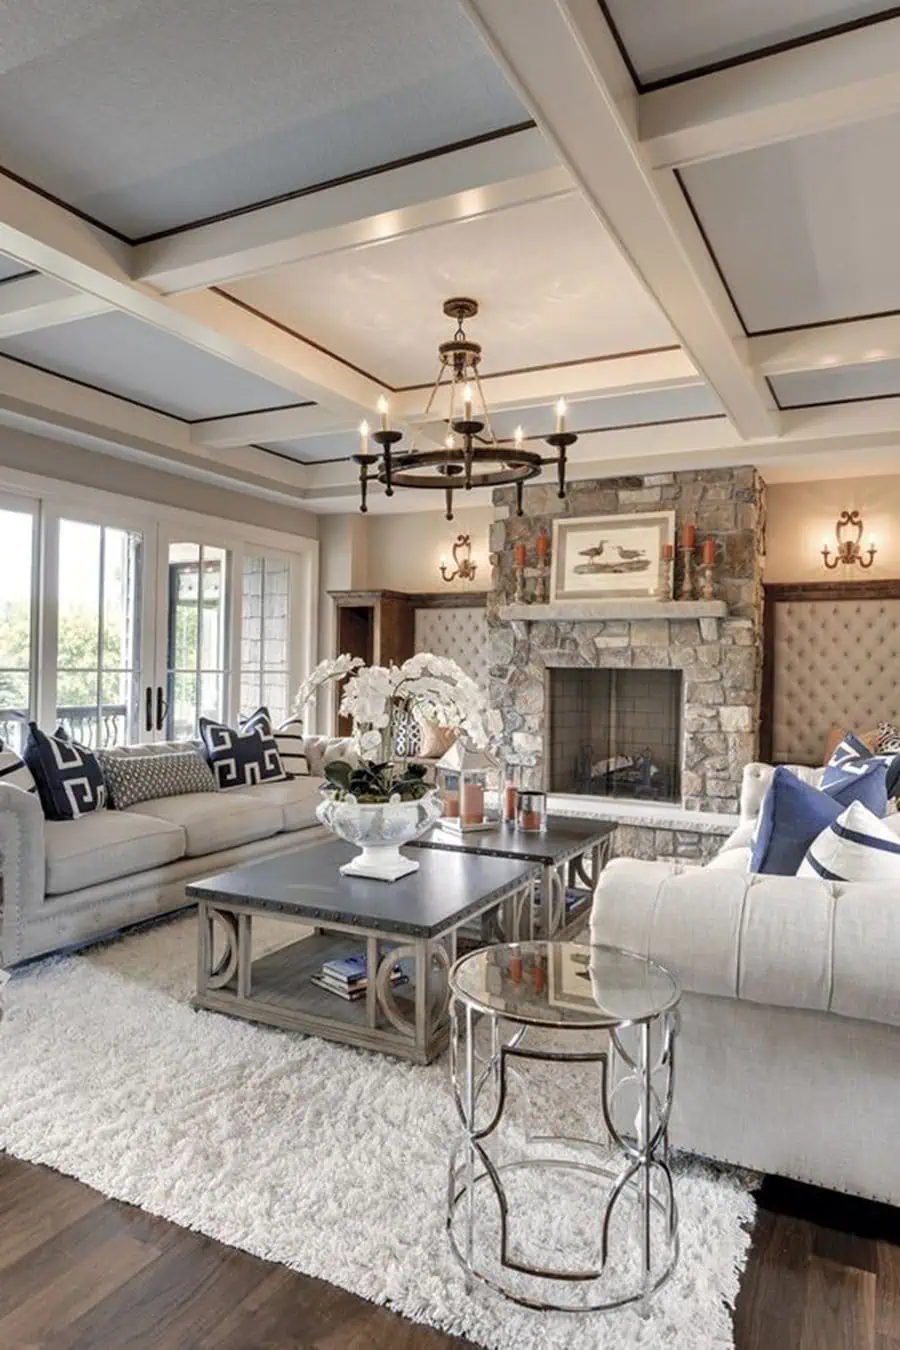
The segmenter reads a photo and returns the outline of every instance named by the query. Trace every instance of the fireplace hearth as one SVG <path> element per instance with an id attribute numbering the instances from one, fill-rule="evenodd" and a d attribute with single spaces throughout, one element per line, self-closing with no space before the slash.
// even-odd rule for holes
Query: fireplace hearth
<path id="1" fill-rule="evenodd" d="M 681 729 L 682 671 L 662 669 L 595 669 L 563 668 L 548 670 L 549 711 L 547 757 L 551 792 L 662 802 L 680 802 L 681 796 L 682 733 Z"/>

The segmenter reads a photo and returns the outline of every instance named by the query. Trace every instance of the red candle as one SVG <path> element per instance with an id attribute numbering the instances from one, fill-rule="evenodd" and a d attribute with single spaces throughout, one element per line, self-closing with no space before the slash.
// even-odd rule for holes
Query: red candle
<path id="1" fill-rule="evenodd" d="M 662 547 L 662 559 L 666 562 L 672 562 L 674 555 L 674 545 L 671 543 L 665 543 Z"/>
<path id="2" fill-rule="evenodd" d="M 504 800 L 503 817 L 505 821 L 511 821 L 515 820 L 517 800 L 517 789 L 514 783 L 506 783 L 504 793 Z"/>
<path id="3" fill-rule="evenodd" d="M 682 547 L 689 548 L 694 548 L 696 541 L 696 528 L 694 524 L 684 523 L 681 529 L 681 541 Z"/>
<path id="4" fill-rule="evenodd" d="M 705 565 L 714 565 L 716 557 L 716 544 L 714 539 L 708 537 L 703 541 L 702 554 L 702 563 Z"/>
<path id="5" fill-rule="evenodd" d="M 524 567 L 526 562 L 526 547 L 524 543 L 517 543 L 514 548 L 514 562 L 517 567 Z"/>
<path id="6" fill-rule="evenodd" d="M 543 530 L 538 536 L 536 542 L 536 554 L 539 559 L 545 559 L 549 550 L 549 537 Z"/>

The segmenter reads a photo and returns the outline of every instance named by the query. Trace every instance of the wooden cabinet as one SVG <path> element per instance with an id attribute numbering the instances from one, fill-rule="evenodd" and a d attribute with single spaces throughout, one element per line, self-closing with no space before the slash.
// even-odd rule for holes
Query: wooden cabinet
<path id="1" fill-rule="evenodd" d="M 383 590 L 379 591 L 333 591 L 329 593 L 335 605 L 335 656 L 345 653 L 362 658 L 368 664 L 382 665 L 401 664 L 413 654 L 415 639 L 415 596 Z M 337 735 L 349 735 L 352 728 L 348 718 L 338 718 Z"/>

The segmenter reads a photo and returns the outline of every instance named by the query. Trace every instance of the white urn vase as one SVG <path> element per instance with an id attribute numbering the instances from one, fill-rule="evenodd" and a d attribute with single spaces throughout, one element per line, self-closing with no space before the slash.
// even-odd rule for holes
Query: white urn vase
<path id="1" fill-rule="evenodd" d="M 333 791 L 326 789 L 316 812 L 318 820 L 340 838 L 359 847 L 361 853 L 340 868 L 342 875 L 363 877 L 392 882 L 418 870 L 419 862 L 400 853 L 400 846 L 422 836 L 442 814 L 442 802 L 436 789 L 413 801 L 401 801 L 398 795 L 385 803 L 361 804 L 351 795 L 337 801 Z"/>

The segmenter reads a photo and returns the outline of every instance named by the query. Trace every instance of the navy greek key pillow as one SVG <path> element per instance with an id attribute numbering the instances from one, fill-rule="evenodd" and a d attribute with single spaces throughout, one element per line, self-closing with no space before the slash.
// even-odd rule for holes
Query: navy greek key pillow
<path id="1" fill-rule="evenodd" d="M 70 740 L 60 728 L 52 737 L 44 733 L 31 721 L 22 757 L 34 778 L 45 816 L 49 820 L 73 820 L 91 812 L 106 808 L 107 790 L 98 760 L 90 749 Z"/>
<path id="2" fill-rule="evenodd" d="M 205 718 L 199 718 L 199 728 L 207 758 L 219 790 L 227 790 L 266 782 L 286 780 L 289 776 L 284 768 L 275 739 L 268 711 L 262 707 L 240 727 L 239 731 Z"/>

